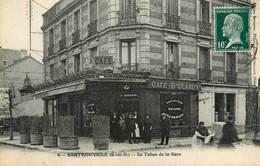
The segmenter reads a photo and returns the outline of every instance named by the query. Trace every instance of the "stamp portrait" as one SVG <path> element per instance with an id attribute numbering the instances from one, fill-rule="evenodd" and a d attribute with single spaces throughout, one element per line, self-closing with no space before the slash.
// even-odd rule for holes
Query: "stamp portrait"
<path id="1" fill-rule="evenodd" d="M 250 15 L 251 9 L 249 8 L 244 8 L 228 7 L 222 8 L 224 7 L 218 7 L 214 8 L 214 10 L 215 15 L 214 16 L 214 51 L 219 52 L 245 52 L 250 51 Z"/>

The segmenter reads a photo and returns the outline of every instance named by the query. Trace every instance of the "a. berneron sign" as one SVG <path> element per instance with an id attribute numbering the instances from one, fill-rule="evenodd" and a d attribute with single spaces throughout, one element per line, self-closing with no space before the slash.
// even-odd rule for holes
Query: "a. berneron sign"
<path id="1" fill-rule="evenodd" d="M 201 89 L 201 85 L 200 82 L 194 82 L 174 80 L 168 80 L 154 79 L 150 79 L 148 82 L 148 86 L 149 88 L 164 89 L 182 90 L 196 90 L 196 91 Z"/>

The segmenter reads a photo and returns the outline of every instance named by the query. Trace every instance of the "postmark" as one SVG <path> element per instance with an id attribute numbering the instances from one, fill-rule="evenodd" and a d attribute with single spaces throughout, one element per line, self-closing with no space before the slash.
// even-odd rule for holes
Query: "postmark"
<path id="1" fill-rule="evenodd" d="M 214 10 L 214 51 L 219 52 L 247 52 L 251 50 L 250 45 L 250 38 L 251 38 L 250 34 L 250 30 L 251 24 L 250 26 L 251 9 L 249 8 L 226 7 L 215 7 Z"/>

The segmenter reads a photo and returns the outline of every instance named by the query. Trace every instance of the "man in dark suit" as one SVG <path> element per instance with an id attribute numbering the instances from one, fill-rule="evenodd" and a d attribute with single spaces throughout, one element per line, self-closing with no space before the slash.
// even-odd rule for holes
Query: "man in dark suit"
<path id="1" fill-rule="evenodd" d="M 130 117 L 129 121 L 128 130 L 129 134 L 128 132 L 129 136 L 129 143 L 132 144 L 132 137 L 134 141 L 134 143 L 136 143 L 136 139 L 135 130 L 136 129 L 135 124 L 135 120 L 132 114 L 129 114 L 129 119 Z"/>
<path id="2" fill-rule="evenodd" d="M 166 113 L 162 113 L 161 116 L 160 127 L 161 125 L 161 143 L 157 145 L 163 145 L 164 143 L 164 139 L 166 138 L 165 146 L 166 145 L 168 145 L 169 138 L 169 134 L 171 125 L 170 119 L 167 117 Z"/>

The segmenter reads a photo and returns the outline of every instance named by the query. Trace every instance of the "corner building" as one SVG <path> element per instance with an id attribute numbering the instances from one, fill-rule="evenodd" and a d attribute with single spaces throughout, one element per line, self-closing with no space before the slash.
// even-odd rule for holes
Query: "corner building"
<path id="1" fill-rule="evenodd" d="M 53 116 L 53 128 L 56 124 L 56 117 L 63 115 L 75 115 L 75 134 L 79 136 L 87 136 L 91 135 L 90 117 L 94 112 L 111 116 L 113 112 L 122 113 L 137 111 L 139 116 L 139 122 L 143 121 L 145 114 L 150 114 L 154 125 L 153 136 L 160 136 L 160 114 L 165 111 L 171 118 L 172 125 L 170 135 L 174 137 L 192 135 L 199 121 L 204 121 L 206 126 L 212 126 L 212 122 L 227 120 L 227 116 L 232 115 L 236 117 L 236 124 L 240 132 L 244 132 L 246 113 L 246 92 L 251 86 L 251 64 L 247 65 L 251 58 L 251 53 L 214 53 L 213 48 L 213 7 L 222 6 L 254 7 L 250 2 L 238 0 L 110 0 L 61 0 L 43 15 L 44 50 L 45 82 L 39 85 L 35 85 L 36 97 L 41 98 L 45 101 L 45 113 Z"/>

